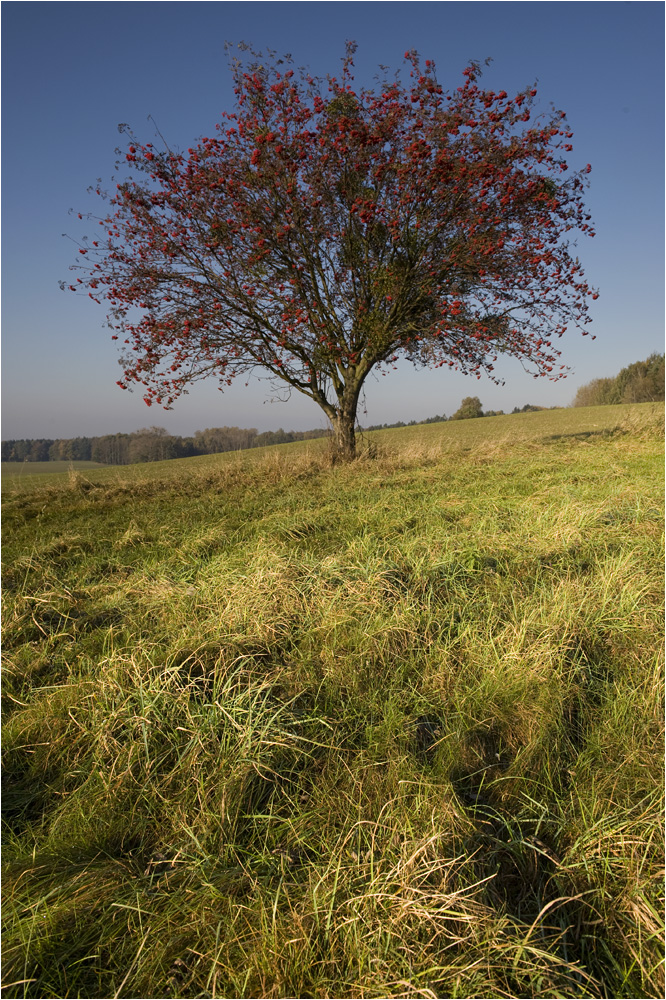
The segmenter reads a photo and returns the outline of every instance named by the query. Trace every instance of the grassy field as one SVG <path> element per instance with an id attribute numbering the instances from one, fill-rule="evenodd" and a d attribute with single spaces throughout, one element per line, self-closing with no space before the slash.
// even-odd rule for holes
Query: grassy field
<path id="1" fill-rule="evenodd" d="M 88 461 L 47 461 L 43 462 L 0 462 L 0 469 L 4 483 L 11 482 L 15 484 L 16 480 L 25 477 L 39 477 L 39 481 L 48 481 L 44 477 L 56 474 L 68 473 L 72 470 L 78 471 L 104 468 L 99 463 Z M 36 479 L 30 486 L 38 484 Z"/>
<path id="2" fill-rule="evenodd" d="M 426 997 L 663 997 L 663 780 L 662 407 L 646 404 L 512 415 L 367 434 L 357 463 L 331 467 L 325 441 L 118 469 L 101 468 L 4 483 L 3 973 L 6 997 Z"/>

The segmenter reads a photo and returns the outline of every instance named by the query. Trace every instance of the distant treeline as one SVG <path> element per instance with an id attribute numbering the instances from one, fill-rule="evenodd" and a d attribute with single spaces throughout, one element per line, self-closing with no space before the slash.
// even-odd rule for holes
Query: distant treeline
<path id="1" fill-rule="evenodd" d="M 329 433 L 323 429 L 304 431 L 267 431 L 260 433 L 254 428 L 245 429 L 236 427 L 211 428 L 196 432 L 193 437 L 172 436 L 162 427 L 149 427 L 130 433 L 119 433 L 97 437 L 78 437 L 71 439 L 26 439 L 2 441 L 1 456 L 3 462 L 44 461 L 91 461 L 103 464 L 120 465 L 157 461 L 246 449 L 322 437 Z"/>
<path id="2" fill-rule="evenodd" d="M 462 402 L 460 408 L 450 417 L 443 415 L 437 415 L 421 421 L 412 420 L 407 423 L 400 421 L 393 423 L 388 423 L 371 425 L 364 429 L 369 431 L 376 430 L 397 428 L 442 422 L 450 420 L 466 419 L 504 415 L 504 410 L 482 410 L 482 405 L 478 397 L 466 397 Z M 516 407 L 510 412 L 513 414 L 541 411 L 549 408 L 530 404 L 526 404 L 522 408 Z M 550 409 L 558 409 L 561 407 L 550 407 Z"/>
<path id="3" fill-rule="evenodd" d="M 644 361 L 637 362 L 623 369 L 613 378 L 601 378 L 593 380 L 579 389 L 573 401 L 574 407 L 618 404 L 623 403 L 660 402 L 665 401 L 665 359 L 664 354 L 653 353 Z"/>

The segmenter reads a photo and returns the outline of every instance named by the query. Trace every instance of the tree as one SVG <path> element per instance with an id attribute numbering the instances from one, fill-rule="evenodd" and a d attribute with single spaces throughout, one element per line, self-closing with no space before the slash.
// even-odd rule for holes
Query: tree
<path id="1" fill-rule="evenodd" d="M 91 457 L 93 461 L 104 464 L 119 465 L 129 464 L 130 435 L 119 433 L 112 435 L 106 435 L 93 439 Z"/>
<path id="2" fill-rule="evenodd" d="M 70 440 L 71 456 L 72 460 L 87 461 L 91 459 L 91 448 L 92 442 L 90 438 L 84 437 L 78 437 Z"/>
<path id="3" fill-rule="evenodd" d="M 460 408 L 451 417 L 452 420 L 476 418 L 483 417 L 482 405 L 478 397 L 467 397 L 462 400 Z"/>
<path id="4" fill-rule="evenodd" d="M 130 464 L 144 462 L 162 461 L 176 457 L 177 452 L 176 439 L 170 436 L 165 428 L 153 426 L 149 428 L 143 428 L 134 432 L 130 436 L 128 458 Z"/>
<path id="5" fill-rule="evenodd" d="M 404 54 L 410 79 L 382 77 L 374 89 L 354 88 L 353 44 L 349 43 L 340 76 L 322 80 L 251 51 L 232 62 L 237 108 L 224 114 L 214 136 L 203 138 L 185 152 L 137 140 L 132 132 L 122 165 L 129 173 L 112 194 L 96 191 L 111 202 L 98 239 L 80 244 L 82 276 L 69 286 L 107 304 L 114 338 L 124 343 L 122 388 L 143 387 L 145 401 L 168 407 L 196 380 L 214 376 L 222 390 L 234 377 L 259 371 L 287 392 L 300 391 L 320 406 L 332 424 L 339 454 L 354 456 L 356 411 L 364 381 L 373 369 L 385 374 L 401 355 L 419 366 L 448 366 L 468 374 L 492 373 L 499 354 L 514 356 L 537 376 L 559 379 L 567 373 L 552 342 L 572 323 L 586 333 L 588 299 L 598 297 L 588 286 L 570 240 L 575 228 L 594 236 L 582 197 L 590 167 L 570 172 L 564 154 L 573 148 L 564 112 L 554 110 L 531 118 L 537 89 L 530 87 L 513 96 L 480 88 L 480 66 L 466 67 L 461 86 L 445 95 L 430 59 L 423 66 L 414 50 Z"/>
<path id="6" fill-rule="evenodd" d="M 599 378 L 593 380 L 585 385 L 580 387 L 577 392 L 572 405 L 576 407 L 585 406 L 607 405 L 620 401 L 616 398 L 615 387 L 615 378 Z"/>
<path id="7" fill-rule="evenodd" d="M 202 454 L 212 454 L 250 448 L 258 433 L 256 428 L 245 429 L 236 427 L 223 427 L 221 428 L 208 428 L 203 431 L 197 431 L 194 438 L 196 449 Z"/>
<path id="8" fill-rule="evenodd" d="M 618 402 L 643 402 L 664 401 L 665 365 L 665 358 L 663 354 L 653 353 L 644 361 L 637 362 L 621 370 L 615 380 Z"/>
<path id="9" fill-rule="evenodd" d="M 68 450 L 69 441 L 66 439 L 56 439 L 49 449 L 49 461 L 63 461 L 71 458 L 71 455 Z"/>
<path id="10" fill-rule="evenodd" d="M 53 440 L 37 439 L 32 441 L 28 460 L 38 462 L 44 462 L 49 460 L 49 450 Z"/>
<path id="11" fill-rule="evenodd" d="M 579 388 L 572 403 L 573 407 L 604 405 L 624 403 L 664 401 L 665 395 L 665 358 L 663 354 L 653 353 L 644 361 L 636 362 L 624 368 L 613 378 L 601 378 L 595 379 Z"/>
<path id="12" fill-rule="evenodd" d="M 30 453 L 32 445 L 32 439 L 20 439 L 13 442 L 9 461 L 26 461 L 30 460 Z"/>

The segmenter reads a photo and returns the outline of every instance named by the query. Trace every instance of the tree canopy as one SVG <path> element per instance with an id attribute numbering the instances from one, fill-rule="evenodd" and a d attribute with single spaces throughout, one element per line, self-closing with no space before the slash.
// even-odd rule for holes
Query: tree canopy
<path id="1" fill-rule="evenodd" d="M 418 365 L 447 366 L 470 375 L 493 374 L 498 355 L 513 355 L 537 377 L 560 378 L 567 373 L 554 342 L 572 324 L 587 332 L 589 299 L 598 296 L 587 284 L 571 238 L 575 230 L 594 235 L 582 198 L 590 165 L 573 172 L 565 161 L 573 138 L 562 110 L 534 115 L 535 86 L 514 95 L 482 89 L 478 64 L 464 68 L 461 86 L 446 94 L 438 82 L 434 63 L 406 51 L 407 80 L 385 74 L 372 89 L 354 86 L 353 45 L 349 44 L 339 76 L 319 79 L 285 61 L 248 52 L 232 62 L 237 107 L 224 115 L 215 132 L 181 153 L 162 141 L 141 143 L 131 132 L 123 163 L 129 173 L 107 197 L 110 204 L 98 239 L 80 243 L 82 276 L 68 286 L 106 303 L 114 337 L 124 344 L 122 387 L 141 386 L 145 401 L 169 408 L 194 380 L 213 376 L 223 390 L 235 377 L 256 371 L 316 401 L 332 423 L 340 453 L 353 456 L 356 410 L 365 378 L 375 369 L 385 374 L 401 355 Z"/>
<path id="2" fill-rule="evenodd" d="M 478 418 L 483 416 L 482 405 L 478 397 L 466 397 L 462 400 L 460 408 L 451 416 L 451 420 Z"/>
<path id="3" fill-rule="evenodd" d="M 597 378 L 578 389 L 572 405 L 576 407 L 581 406 L 609 405 L 623 403 L 656 402 L 665 401 L 665 354 L 652 353 L 645 361 L 636 362 L 622 369 L 616 377 Z"/>

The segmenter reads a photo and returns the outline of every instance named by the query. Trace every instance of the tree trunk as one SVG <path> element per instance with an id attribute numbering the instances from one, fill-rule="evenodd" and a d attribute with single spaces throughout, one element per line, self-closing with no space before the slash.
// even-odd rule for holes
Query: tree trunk
<path id="1" fill-rule="evenodd" d="M 334 461 L 352 461 L 356 456 L 356 442 L 355 435 L 356 413 L 362 385 L 366 372 L 346 382 L 339 380 L 335 386 L 338 402 L 337 406 L 328 400 L 322 392 L 311 395 L 325 413 L 332 426 L 333 434 L 333 455 Z"/>
<path id="2" fill-rule="evenodd" d="M 352 411 L 346 408 L 342 408 L 338 411 L 333 423 L 334 445 L 336 458 L 342 461 L 352 461 L 356 456 L 355 424 L 356 414 L 355 409 Z"/>

